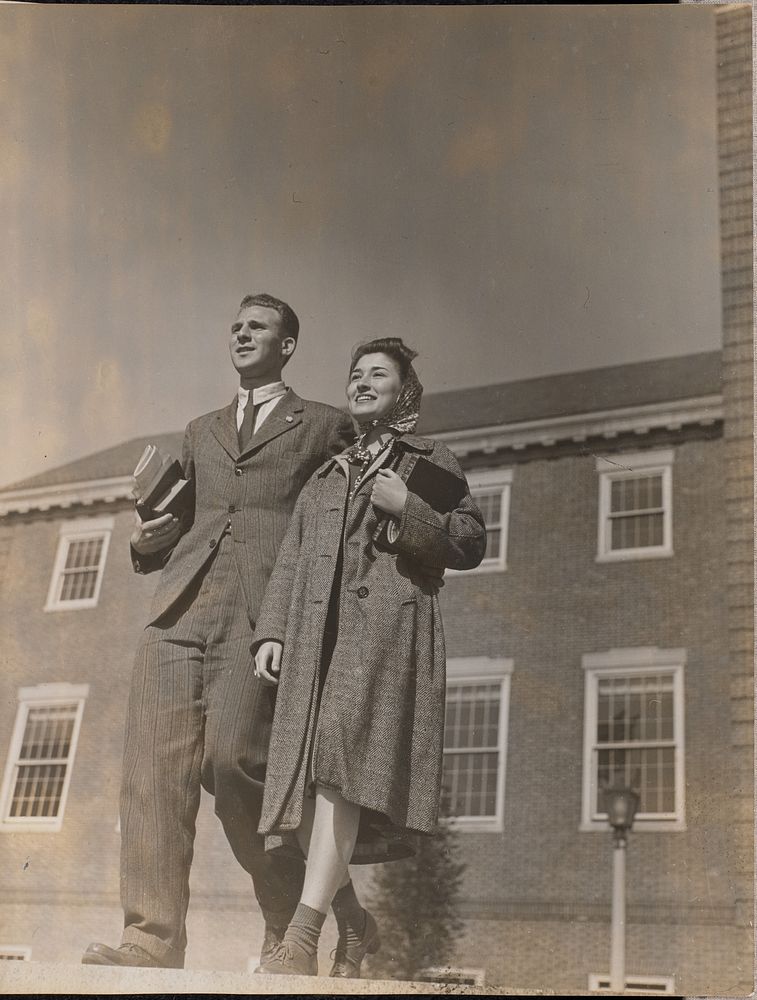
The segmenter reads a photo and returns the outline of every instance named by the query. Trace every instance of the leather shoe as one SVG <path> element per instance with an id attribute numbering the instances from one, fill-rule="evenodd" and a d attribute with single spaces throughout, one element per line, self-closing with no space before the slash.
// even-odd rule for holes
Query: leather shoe
<path id="1" fill-rule="evenodd" d="M 335 960 L 329 976 L 335 978 L 360 978 L 361 964 L 365 954 L 373 954 L 377 952 L 381 943 L 378 928 L 374 919 L 369 912 L 365 910 L 365 924 L 362 938 L 357 944 L 349 945 L 346 940 L 340 935 L 335 952 Z"/>
<path id="2" fill-rule="evenodd" d="M 272 958 L 261 966 L 261 971 L 266 974 L 273 975 L 297 975 L 318 976 L 318 965 L 317 954 L 310 954 L 296 942 L 284 940 L 278 947 Z"/>
<path id="3" fill-rule="evenodd" d="M 259 974 L 263 972 L 262 966 L 272 959 L 283 940 L 286 929 L 286 927 L 278 927 L 266 924 L 264 938 L 261 950 L 260 961 L 259 965 L 255 968 L 254 973 Z"/>
<path id="4" fill-rule="evenodd" d="M 116 966 L 162 968 L 170 967 L 153 956 L 138 945 L 130 943 L 122 944 L 116 950 L 101 943 L 92 943 L 87 948 L 82 958 L 82 964 L 105 966 Z"/>

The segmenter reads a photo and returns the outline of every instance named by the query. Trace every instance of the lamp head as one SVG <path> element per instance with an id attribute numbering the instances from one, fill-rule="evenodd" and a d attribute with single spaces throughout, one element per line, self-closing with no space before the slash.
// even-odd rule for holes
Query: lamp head
<path id="1" fill-rule="evenodd" d="M 641 798 L 633 789 L 626 787 L 605 788 L 603 792 L 608 822 L 615 832 L 616 837 L 623 839 L 632 828 L 636 812 Z"/>

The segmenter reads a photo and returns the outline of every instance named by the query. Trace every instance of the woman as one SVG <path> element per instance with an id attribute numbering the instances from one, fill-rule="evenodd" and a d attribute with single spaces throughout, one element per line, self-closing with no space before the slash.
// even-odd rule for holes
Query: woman
<path id="1" fill-rule="evenodd" d="M 268 849 L 285 849 L 294 832 L 308 863 L 301 902 L 274 959 L 262 967 L 263 972 L 317 975 L 317 940 L 332 898 L 340 932 L 335 975 L 358 975 L 363 955 L 379 947 L 374 919 L 356 901 L 346 865 L 403 856 L 390 836 L 407 831 L 432 833 L 437 820 L 442 766 L 445 682 L 445 649 L 436 585 L 445 567 L 461 569 L 477 567 L 485 551 L 485 527 L 455 458 L 443 444 L 414 435 L 422 389 L 411 363 L 416 354 L 398 338 L 383 338 L 360 345 L 353 354 L 347 389 L 348 408 L 363 432 L 349 452 L 327 462 L 307 483 L 298 501 L 256 622 L 255 673 L 265 681 L 279 684 L 260 831 L 268 835 Z M 414 480 L 433 483 L 424 500 L 404 483 L 415 468 Z"/>

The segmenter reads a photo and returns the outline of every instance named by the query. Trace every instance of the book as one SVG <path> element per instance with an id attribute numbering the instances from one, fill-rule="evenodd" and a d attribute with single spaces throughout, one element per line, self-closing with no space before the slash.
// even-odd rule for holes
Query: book
<path id="1" fill-rule="evenodd" d="M 151 520 L 169 513 L 179 518 L 187 527 L 194 518 L 194 482 L 183 477 L 183 471 L 180 463 L 156 445 L 148 444 L 144 450 L 134 470 L 135 485 L 133 491 L 138 515 L 142 521 Z"/>
<path id="2" fill-rule="evenodd" d="M 444 514 L 453 511 L 468 491 L 467 481 L 422 457 L 418 457 L 405 482 L 409 491 L 418 496 L 439 513 Z M 393 519 L 387 515 L 382 517 L 373 536 L 373 542 L 392 550 L 390 527 Z"/>

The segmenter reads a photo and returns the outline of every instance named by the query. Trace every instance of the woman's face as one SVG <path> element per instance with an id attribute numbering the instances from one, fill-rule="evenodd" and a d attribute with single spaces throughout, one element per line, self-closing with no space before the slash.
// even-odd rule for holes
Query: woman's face
<path id="1" fill-rule="evenodd" d="M 395 361 L 384 353 L 364 354 L 358 359 L 351 371 L 346 391 L 350 412 L 358 421 L 363 422 L 381 418 L 388 414 L 398 397 L 402 386 L 401 376 Z"/>

